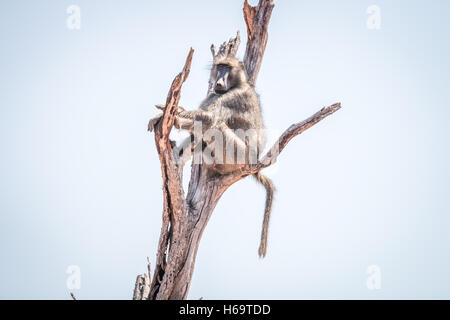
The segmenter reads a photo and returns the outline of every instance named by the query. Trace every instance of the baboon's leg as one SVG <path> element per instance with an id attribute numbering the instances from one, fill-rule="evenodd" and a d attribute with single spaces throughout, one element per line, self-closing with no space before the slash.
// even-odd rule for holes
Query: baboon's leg
<path id="1" fill-rule="evenodd" d="M 224 144 L 226 147 L 227 143 L 234 143 L 234 144 L 238 150 L 239 151 L 245 151 L 247 147 L 245 142 L 237 135 L 233 132 L 233 130 L 229 128 L 226 124 L 222 124 L 218 126 L 218 129 L 222 132 L 224 139 Z"/>
<path id="2" fill-rule="evenodd" d="M 180 145 L 173 148 L 173 153 L 175 161 L 179 166 L 184 166 L 185 163 L 190 159 L 192 155 L 192 151 L 194 147 L 194 143 L 191 136 L 190 136 L 183 140 L 180 144 Z"/>
<path id="3" fill-rule="evenodd" d="M 237 135 L 227 125 L 223 123 L 213 128 L 220 131 L 223 145 L 221 149 L 219 148 L 213 143 L 204 150 L 206 155 L 214 154 L 214 158 L 218 160 L 213 162 L 212 169 L 221 174 L 227 174 L 238 170 L 245 166 L 247 158 L 246 154 L 248 149 L 246 143 Z M 222 157 L 218 156 L 215 152 L 222 152 Z M 221 160 L 223 161 L 216 161 Z"/>

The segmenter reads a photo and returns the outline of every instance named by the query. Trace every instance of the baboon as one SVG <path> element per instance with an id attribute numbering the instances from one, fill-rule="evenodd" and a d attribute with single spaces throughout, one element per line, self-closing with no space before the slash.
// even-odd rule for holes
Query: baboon
<path id="1" fill-rule="evenodd" d="M 191 136 L 181 143 L 179 147 L 174 147 L 174 156 L 178 157 L 193 151 L 196 145 L 192 140 L 195 123 L 200 123 L 203 135 L 212 135 L 215 139 L 207 139 L 202 136 L 202 155 L 210 154 L 213 162 L 205 163 L 210 173 L 220 175 L 229 174 L 240 170 L 251 164 L 256 164 L 259 154 L 263 150 L 265 143 L 264 127 L 262 117 L 259 98 L 255 91 L 253 86 L 249 84 L 243 62 L 235 58 L 228 57 L 214 61 L 210 76 L 214 80 L 214 89 L 201 104 L 198 110 L 187 111 L 179 107 L 174 123 L 175 128 L 189 131 Z M 266 196 L 265 211 L 259 250 L 259 257 L 266 257 L 268 229 L 273 198 L 275 189 L 271 180 L 259 172 L 253 175 L 266 189 Z M 162 115 L 150 119 L 148 130 L 152 131 Z"/>

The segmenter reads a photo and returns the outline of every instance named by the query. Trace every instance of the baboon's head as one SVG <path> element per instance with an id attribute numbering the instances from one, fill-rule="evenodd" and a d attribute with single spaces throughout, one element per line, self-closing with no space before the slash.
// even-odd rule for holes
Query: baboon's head
<path id="1" fill-rule="evenodd" d="M 214 90 L 216 94 L 223 94 L 234 88 L 239 87 L 247 83 L 247 78 L 243 62 L 242 62 L 236 58 L 226 58 L 215 61 L 212 69 L 213 75 L 213 79 L 215 79 Z"/>

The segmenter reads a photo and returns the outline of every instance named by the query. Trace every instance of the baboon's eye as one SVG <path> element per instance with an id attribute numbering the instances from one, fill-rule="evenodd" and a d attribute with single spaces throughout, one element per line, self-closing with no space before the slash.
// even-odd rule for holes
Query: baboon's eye
<path id="1" fill-rule="evenodd" d="M 224 64 L 218 64 L 217 67 L 218 70 L 227 71 L 228 71 L 232 68 L 228 65 Z"/>

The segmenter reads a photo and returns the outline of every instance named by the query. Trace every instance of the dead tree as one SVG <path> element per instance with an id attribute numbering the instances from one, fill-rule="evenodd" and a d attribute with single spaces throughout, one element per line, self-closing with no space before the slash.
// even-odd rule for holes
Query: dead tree
<path id="1" fill-rule="evenodd" d="M 341 108 L 339 102 L 322 109 L 304 121 L 294 124 L 283 133 L 269 151 L 257 163 L 242 171 L 212 178 L 208 176 L 204 166 L 193 162 L 187 195 L 185 196 L 182 184 L 183 163 L 176 163 L 173 158 L 171 142 L 169 136 L 174 123 L 174 119 L 180 98 L 181 88 L 189 73 L 193 52 L 191 48 L 186 61 L 183 70 L 177 75 L 172 84 L 169 91 L 162 120 L 158 124 L 155 129 L 155 142 L 161 164 L 163 187 L 163 204 L 162 225 L 153 277 L 152 281 L 149 268 L 148 273 L 137 277 L 133 298 L 137 300 L 154 299 L 158 300 L 175 299 L 186 299 L 192 278 L 196 256 L 202 234 L 215 207 L 224 192 L 234 183 L 274 163 L 279 154 L 291 139 Z M 248 35 L 244 62 L 250 83 L 255 84 L 262 60 L 268 37 L 268 25 L 274 4 L 272 0 L 260 0 L 257 6 L 253 7 L 245 0 L 243 9 Z M 224 56 L 235 56 L 240 43 L 239 32 L 236 37 L 222 44 L 218 49 L 212 44 L 211 49 L 214 59 Z M 212 89 L 213 79 L 210 79 L 208 91 Z"/>

